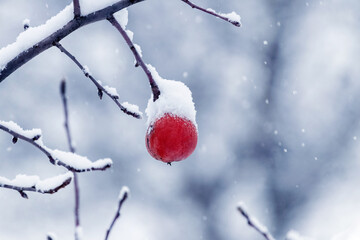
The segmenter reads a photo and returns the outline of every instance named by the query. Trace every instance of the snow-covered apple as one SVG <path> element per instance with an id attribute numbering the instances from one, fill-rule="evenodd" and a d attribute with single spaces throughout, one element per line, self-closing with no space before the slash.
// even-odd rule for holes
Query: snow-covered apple
<path id="1" fill-rule="evenodd" d="M 173 114 L 166 113 L 152 124 L 150 125 L 146 135 L 146 145 L 147 149 L 151 156 L 166 163 L 170 163 L 174 161 L 179 161 L 189 157 L 196 147 L 197 141 L 197 130 L 195 125 L 189 120 L 183 117 L 178 116 Z"/>
<path id="2" fill-rule="evenodd" d="M 157 72 L 155 68 L 148 64 L 147 66 L 158 86 L 160 91 L 159 97 L 154 101 L 153 96 L 149 99 L 146 113 L 148 117 L 147 121 L 146 144 L 147 149 L 151 156 L 164 162 L 169 163 L 182 160 L 190 156 L 194 151 L 197 144 L 198 134 L 198 130 L 196 122 L 196 114 L 195 105 L 192 98 L 192 94 L 189 88 L 183 83 L 178 81 L 163 79 Z"/>

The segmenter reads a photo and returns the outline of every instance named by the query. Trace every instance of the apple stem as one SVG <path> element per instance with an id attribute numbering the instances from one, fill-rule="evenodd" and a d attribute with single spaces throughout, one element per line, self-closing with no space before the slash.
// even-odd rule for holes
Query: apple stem
<path id="1" fill-rule="evenodd" d="M 136 60 L 136 65 L 134 66 L 141 66 L 141 67 L 145 73 L 148 78 L 151 88 L 153 95 L 153 100 L 154 102 L 159 98 L 160 94 L 160 90 L 150 71 L 144 62 L 142 58 L 134 45 L 134 44 L 126 32 L 115 18 L 112 14 L 111 16 L 106 19 L 117 29 L 124 39 L 132 52 Z"/>
<path id="2" fill-rule="evenodd" d="M 138 113 L 134 112 L 131 111 L 126 108 L 119 102 L 119 98 L 117 95 L 113 95 L 102 86 L 89 72 L 73 55 L 58 42 L 54 42 L 53 45 L 55 46 L 63 53 L 68 57 L 83 71 L 84 75 L 92 81 L 97 88 L 99 97 L 102 98 L 103 94 L 104 93 L 112 99 L 120 109 L 122 111 L 126 114 L 135 117 L 133 118 L 141 119 L 141 117 Z"/>

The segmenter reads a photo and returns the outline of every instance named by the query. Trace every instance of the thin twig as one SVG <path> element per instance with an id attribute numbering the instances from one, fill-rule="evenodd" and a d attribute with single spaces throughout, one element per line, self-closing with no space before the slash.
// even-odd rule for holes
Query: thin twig
<path id="1" fill-rule="evenodd" d="M 11 60 L 10 60 L 2 69 L 0 65 L 0 83 L 11 74 L 23 65 L 44 51 L 48 49 L 53 46 L 54 41 L 58 42 L 76 30 L 84 26 L 98 21 L 105 20 L 109 16 L 120 10 L 145 0 L 120 0 L 112 5 L 99 10 L 80 17 L 73 19 L 66 24 L 60 29 L 55 30 L 51 35 L 41 40 L 20 53 Z"/>
<path id="2" fill-rule="evenodd" d="M 141 116 L 137 113 L 130 111 L 121 104 L 118 100 L 119 97 L 117 95 L 113 95 L 106 90 L 88 71 L 86 71 L 85 67 L 66 49 L 58 42 L 54 42 L 53 44 L 62 52 L 68 57 L 83 71 L 84 75 L 92 81 L 97 88 L 99 97 L 102 98 L 102 94 L 103 92 L 113 100 L 120 109 L 122 111 L 126 114 L 134 117 L 141 120 Z"/>
<path id="3" fill-rule="evenodd" d="M 116 214 L 115 215 L 108 230 L 106 232 L 105 240 L 108 240 L 109 235 L 115 223 L 120 216 L 120 211 L 123 204 L 128 197 L 128 192 L 126 191 L 125 190 L 121 197 L 119 201 L 119 202 Z"/>
<path id="4" fill-rule="evenodd" d="M 66 132 L 69 148 L 72 153 L 75 153 L 75 149 L 72 143 L 72 140 L 69 125 L 69 120 L 68 107 L 66 93 L 66 82 L 64 78 L 61 82 L 60 87 L 60 92 L 64 110 L 65 121 L 64 125 Z M 80 205 L 80 194 L 79 189 L 78 178 L 77 173 L 74 172 L 74 178 L 73 176 L 74 182 L 75 202 L 74 214 L 75 218 L 75 240 L 79 239 L 78 233 L 76 230 L 80 225 L 80 217 L 79 213 Z"/>
<path id="5" fill-rule="evenodd" d="M 28 195 L 25 193 L 26 191 L 42 193 L 43 194 L 51 194 L 56 193 L 56 192 L 70 184 L 72 177 L 68 176 L 70 177 L 67 178 L 63 181 L 58 186 L 48 189 L 44 190 L 42 189 L 38 189 L 35 183 L 33 186 L 29 187 L 23 187 L 10 184 L 1 184 L 0 182 L 0 187 L 5 188 L 6 188 L 18 191 L 20 193 L 21 197 L 28 199 Z"/>
<path id="6" fill-rule="evenodd" d="M 69 170 L 69 171 L 76 172 L 81 172 L 92 171 L 101 170 L 101 171 L 105 170 L 110 167 L 111 167 L 111 164 L 107 164 L 103 166 L 99 167 L 95 167 L 83 168 L 79 169 L 67 164 L 64 162 L 54 157 L 53 156 L 48 148 L 36 141 L 39 140 L 40 136 L 38 135 L 32 138 L 29 138 L 19 133 L 12 130 L 1 124 L 0 125 L 0 129 L 8 133 L 14 137 L 13 142 L 17 142 L 17 139 L 21 139 L 31 144 L 37 148 L 42 152 L 48 157 L 50 162 L 54 165 L 62 166 Z"/>
<path id="7" fill-rule="evenodd" d="M 76 18 L 80 17 L 81 15 L 81 11 L 80 7 L 79 0 L 73 0 L 74 16 Z"/>
<path id="8" fill-rule="evenodd" d="M 248 225 L 254 229 L 259 233 L 267 240 L 275 240 L 275 238 L 270 234 L 266 228 L 259 223 L 258 224 L 257 220 L 250 216 L 243 206 L 241 205 L 243 204 L 239 204 L 237 207 L 237 209 L 247 221 Z"/>
<path id="9" fill-rule="evenodd" d="M 240 27 L 241 25 L 241 23 L 237 21 L 232 20 L 229 18 L 223 16 L 213 11 L 208 10 L 196 5 L 188 0 L 180 0 L 187 4 L 191 7 L 199 10 L 212 15 L 224 20 L 234 25 L 235 26 Z"/>
<path id="10" fill-rule="evenodd" d="M 142 59 L 140 55 L 136 49 L 133 43 L 129 37 L 126 32 L 121 26 L 117 20 L 115 19 L 113 15 L 112 15 L 106 19 L 120 32 L 120 33 L 128 45 L 136 59 L 137 63 L 141 66 L 148 78 L 151 88 L 153 95 L 153 100 L 154 102 L 159 98 L 160 94 L 160 90 L 151 73 Z"/>

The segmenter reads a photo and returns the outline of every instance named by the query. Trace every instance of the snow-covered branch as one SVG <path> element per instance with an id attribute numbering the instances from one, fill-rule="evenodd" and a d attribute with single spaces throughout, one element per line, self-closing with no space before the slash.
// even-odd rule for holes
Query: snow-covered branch
<path id="1" fill-rule="evenodd" d="M 242 202 L 239 202 L 237 208 L 237 209 L 247 221 L 248 225 L 254 229 L 263 236 L 267 240 L 275 240 L 275 238 L 269 233 L 268 229 L 264 226 L 255 218 L 249 214 L 244 205 Z"/>
<path id="2" fill-rule="evenodd" d="M 97 88 L 100 99 L 102 99 L 103 93 L 104 93 L 113 100 L 120 109 L 122 111 L 126 114 L 134 117 L 138 119 L 141 119 L 142 113 L 136 108 L 132 107 L 129 109 L 118 101 L 119 97 L 115 88 L 110 87 L 106 86 L 103 86 L 100 81 L 98 81 L 91 75 L 90 71 L 87 67 L 82 65 L 72 54 L 59 43 L 54 41 L 54 45 L 62 52 L 67 56 L 81 69 L 85 76 L 91 80 Z M 133 106 L 135 105 L 131 105 L 129 106 Z"/>
<path id="3" fill-rule="evenodd" d="M 19 192 L 23 198 L 28 198 L 26 191 L 36 192 L 46 194 L 52 194 L 65 187 L 71 182 L 73 175 L 70 171 L 65 174 L 50 178 L 42 180 L 37 176 L 17 175 L 15 179 L 11 180 L 4 177 L 0 177 L 0 187 L 11 189 Z"/>
<path id="4" fill-rule="evenodd" d="M 115 223 L 120 216 L 120 211 L 123 204 L 126 200 L 127 199 L 130 192 L 129 188 L 125 186 L 121 189 L 119 196 L 119 201 L 117 210 L 115 215 L 108 230 L 106 232 L 105 240 L 107 240 L 112 229 Z"/>
<path id="5" fill-rule="evenodd" d="M 31 144 L 37 148 L 45 154 L 49 159 L 52 164 L 65 167 L 67 169 L 74 172 L 81 172 L 99 170 L 104 170 L 112 166 L 112 160 L 108 158 L 99 160 L 92 162 L 85 157 L 78 155 L 74 153 L 57 150 L 53 150 L 45 146 L 43 142 L 42 143 L 41 130 L 39 129 L 25 130 L 15 123 L 11 121 L 7 122 L 3 121 L 0 121 L 0 129 L 12 135 L 13 137 L 13 143 L 17 143 L 17 139 L 21 139 Z"/>
<path id="6" fill-rule="evenodd" d="M 200 7 L 196 5 L 188 0 L 180 0 L 182 1 L 189 5 L 191 7 L 199 10 L 212 15 L 216 17 L 224 20 L 238 27 L 242 26 L 241 25 L 240 20 L 241 19 L 239 15 L 237 13 L 233 12 L 226 14 L 222 13 L 218 13 L 214 10 L 209 8 L 207 9 Z"/>
<path id="7" fill-rule="evenodd" d="M 140 49 L 138 46 L 133 43 L 126 30 L 125 29 L 127 21 L 127 17 L 126 15 L 126 19 L 123 24 L 120 24 L 117 20 L 112 14 L 111 16 L 107 18 L 110 23 L 118 30 L 128 45 L 136 59 L 136 64 L 141 66 L 148 78 L 151 88 L 153 95 L 153 100 L 154 102 L 159 98 L 160 94 L 160 90 L 151 73 L 142 59 Z"/>
<path id="8" fill-rule="evenodd" d="M 39 54 L 53 46 L 53 42 L 58 42 L 76 30 L 88 24 L 103 20 L 120 10 L 134 4 L 141 2 L 146 0 L 108 0 L 104 1 L 87 1 L 87 6 L 81 6 L 83 16 L 74 18 L 73 3 L 69 5 L 63 10 L 55 16 L 50 19 L 43 25 L 36 27 L 30 27 L 25 31 L 19 34 L 15 42 L 1 49 L 0 50 L 0 82 L 1 82 L 20 67 Z"/>

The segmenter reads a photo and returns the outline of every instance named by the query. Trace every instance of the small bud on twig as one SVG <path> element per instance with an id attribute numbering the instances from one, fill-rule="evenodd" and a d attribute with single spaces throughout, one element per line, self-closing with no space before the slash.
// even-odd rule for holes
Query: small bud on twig
<path id="1" fill-rule="evenodd" d="M 98 89 L 98 95 L 101 100 L 103 96 L 103 91 L 99 88 Z"/>
<path id="2" fill-rule="evenodd" d="M 12 140 L 13 144 L 17 143 L 18 139 L 17 137 L 13 137 Z"/>

